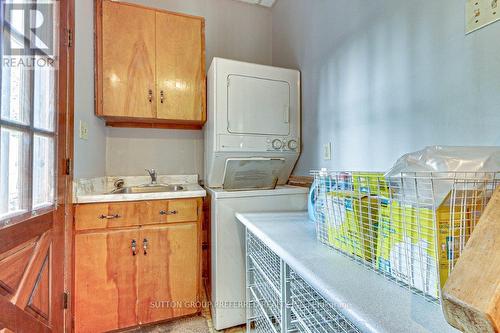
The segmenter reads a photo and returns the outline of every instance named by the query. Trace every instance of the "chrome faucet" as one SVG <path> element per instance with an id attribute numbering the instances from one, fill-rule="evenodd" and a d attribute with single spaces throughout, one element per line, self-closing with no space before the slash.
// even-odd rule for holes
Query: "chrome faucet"
<path id="1" fill-rule="evenodd" d="M 118 179 L 114 182 L 114 189 L 119 189 L 123 188 L 125 183 L 124 179 L 120 179 L 122 178 Z"/>
<path id="2" fill-rule="evenodd" d="M 157 174 L 155 169 L 145 169 L 148 173 L 151 178 L 151 183 L 149 183 L 153 185 L 157 184 Z"/>

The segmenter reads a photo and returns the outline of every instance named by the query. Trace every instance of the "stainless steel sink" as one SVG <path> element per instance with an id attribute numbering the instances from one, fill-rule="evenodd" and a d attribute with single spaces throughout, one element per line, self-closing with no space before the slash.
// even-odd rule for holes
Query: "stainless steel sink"
<path id="1" fill-rule="evenodd" d="M 180 185 L 161 185 L 145 185 L 126 187 L 118 188 L 108 193 L 109 194 L 129 194 L 146 193 L 169 192 L 174 192 L 183 191 L 184 187 Z"/>

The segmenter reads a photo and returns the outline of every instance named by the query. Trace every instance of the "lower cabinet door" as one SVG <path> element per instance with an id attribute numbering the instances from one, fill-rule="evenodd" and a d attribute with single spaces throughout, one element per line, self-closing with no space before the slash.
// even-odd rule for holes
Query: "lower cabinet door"
<path id="1" fill-rule="evenodd" d="M 198 236 L 197 223 L 193 222 L 167 225 L 167 226 L 145 228 L 141 230 L 141 249 L 138 262 L 138 317 L 140 323 L 154 322 L 195 313 L 198 311 L 199 270 L 198 245 Z"/>
<path id="2" fill-rule="evenodd" d="M 102 332 L 137 325 L 137 264 L 140 252 L 133 256 L 133 241 L 137 246 L 136 251 L 140 250 L 139 232 L 137 229 L 126 231 L 112 231 L 82 234 L 75 235 L 75 307 L 74 311 L 75 321 L 75 332 Z"/>

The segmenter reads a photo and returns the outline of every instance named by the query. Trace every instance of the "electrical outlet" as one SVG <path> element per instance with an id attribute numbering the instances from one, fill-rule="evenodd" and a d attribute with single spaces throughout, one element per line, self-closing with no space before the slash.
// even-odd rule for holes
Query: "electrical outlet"
<path id="1" fill-rule="evenodd" d="M 500 0 L 466 0 L 466 19 L 466 34 L 470 33 L 488 25 L 499 20 L 500 20 Z"/>
<path id="2" fill-rule="evenodd" d="M 323 145 L 323 156 L 324 160 L 331 160 L 331 146 L 332 148 L 331 142 L 330 142 Z"/>
<path id="3" fill-rule="evenodd" d="M 80 119 L 79 126 L 79 138 L 83 140 L 88 140 L 88 125 L 85 121 L 81 121 Z"/>

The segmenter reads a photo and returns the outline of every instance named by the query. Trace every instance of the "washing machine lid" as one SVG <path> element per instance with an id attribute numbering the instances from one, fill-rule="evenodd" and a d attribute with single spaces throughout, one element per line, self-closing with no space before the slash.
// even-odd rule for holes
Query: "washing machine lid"
<path id="1" fill-rule="evenodd" d="M 281 170 L 285 165 L 285 159 L 281 158 L 266 158 L 254 157 L 252 158 L 229 158 L 226 160 L 222 186 L 224 190 L 231 190 L 235 191 L 257 189 L 275 189 Z"/>

